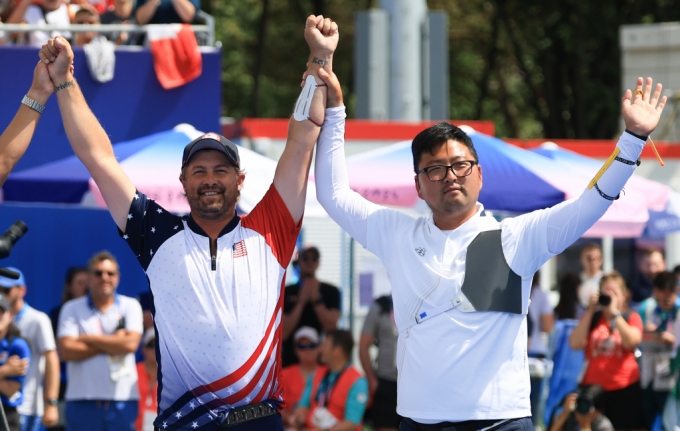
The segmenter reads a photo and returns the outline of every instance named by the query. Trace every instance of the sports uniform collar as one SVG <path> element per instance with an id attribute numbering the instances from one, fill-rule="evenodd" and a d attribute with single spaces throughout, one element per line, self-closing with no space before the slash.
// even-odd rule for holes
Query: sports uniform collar
<path id="1" fill-rule="evenodd" d="M 193 232 L 202 236 L 209 237 L 209 235 L 196 223 L 191 214 L 187 215 L 187 224 Z M 220 237 L 234 230 L 240 221 L 240 218 L 235 211 L 234 216 L 230 222 L 223 228 L 218 237 Z"/>
<path id="2" fill-rule="evenodd" d="M 433 213 L 429 215 L 428 223 L 430 227 L 430 232 L 440 232 L 446 236 L 453 233 L 459 234 L 464 233 L 469 230 L 478 228 L 478 222 L 480 217 L 489 216 L 485 212 L 483 204 L 477 201 L 475 214 L 461 225 L 455 229 L 451 230 L 442 230 L 435 225 Z"/>

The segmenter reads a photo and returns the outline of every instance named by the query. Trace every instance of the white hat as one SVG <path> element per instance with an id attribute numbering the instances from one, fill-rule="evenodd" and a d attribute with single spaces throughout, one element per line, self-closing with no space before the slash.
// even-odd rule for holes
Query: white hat
<path id="1" fill-rule="evenodd" d="M 156 335 L 155 334 L 154 328 L 148 328 L 144 333 L 142 339 L 142 345 L 145 346 L 153 339 L 155 339 Z"/>
<path id="2" fill-rule="evenodd" d="M 319 337 L 318 333 L 314 328 L 307 326 L 303 326 L 296 331 L 294 335 L 294 342 L 297 342 L 301 338 L 305 338 L 309 339 L 312 343 L 319 343 Z"/>

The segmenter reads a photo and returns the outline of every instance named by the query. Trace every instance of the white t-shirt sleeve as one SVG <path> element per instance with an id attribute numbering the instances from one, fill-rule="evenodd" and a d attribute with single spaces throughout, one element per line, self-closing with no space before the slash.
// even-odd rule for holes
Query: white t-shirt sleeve
<path id="1" fill-rule="evenodd" d="M 58 338 L 69 337 L 78 337 L 80 333 L 76 308 L 72 302 L 67 302 L 60 311 L 58 329 L 57 334 Z"/>
<path id="2" fill-rule="evenodd" d="M 125 324 L 126 330 L 130 331 L 137 332 L 142 335 L 143 331 L 143 314 L 141 306 L 137 300 L 133 298 L 127 298 L 126 302 L 125 313 Z"/>
<path id="3" fill-rule="evenodd" d="M 49 351 L 56 349 L 56 345 L 52 328 L 51 322 L 48 316 L 44 313 L 40 313 L 37 318 L 39 325 L 38 324 L 39 330 L 37 334 L 36 340 L 32 340 L 36 343 L 36 349 L 42 354 Z"/>
<path id="4" fill-rule="evenodd" d="M 553 256 L 559 254 L 572 244 L 600 219 L 611 205 L 613 201 L 607 200 L 594 187 L 585 191 L 577 198 L 566 201 L 547 209 L 536 211 L 513 218 L 503 220 L 503 247 L 511 267 L 519 275 L 525 277 L 531 276 L 544 263 Z M 611 165 L 597 182 L 599 189 L 608 196 L 617 196 L 634 171 L 635 166 L 616 161 Z M 621 150 L 619 156 L 626 160 L 635 161 L 639 158 L 645 142 L 624 131 L 616 146 Z"/>
<path id="5" fill-rule="evenodd" d="M 24 21 L 28 24 L 45 24 L 45 17 L 39 7 L 34 5 L 30 5 L 26 11 L 24 17 Z"/>

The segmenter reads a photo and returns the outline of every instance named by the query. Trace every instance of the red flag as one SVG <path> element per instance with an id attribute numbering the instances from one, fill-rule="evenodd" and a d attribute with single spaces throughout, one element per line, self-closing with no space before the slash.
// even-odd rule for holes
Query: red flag
<path id="1" fill-rule="evenodd" d="M 158 79 L 163 88 L 170 89 L 178 87 L 187 83 L 200 76 L 202 69 L 202 58 L 192 27 L 187 24 L 165 24 L 163 25 L 152 25 L 148 31 L 148 36 L 156 73 Z"/>

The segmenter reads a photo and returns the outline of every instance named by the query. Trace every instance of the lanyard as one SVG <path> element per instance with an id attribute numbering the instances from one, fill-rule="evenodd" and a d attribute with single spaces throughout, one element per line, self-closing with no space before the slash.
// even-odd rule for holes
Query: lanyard
<path id="1" fill-rule="evenodd" d="M 337 383 L 340 379 L 342 375 L 349 367 L 351 363 L 349 363 L 338 372 L 336 379 L 331 383 L 330 380 L 331 371 L 329 369 L 326 373 L 319 386 L 316 397 L 317 402 L 319 406 L 324 407 L 330 398 L 333 391 Z"/>

